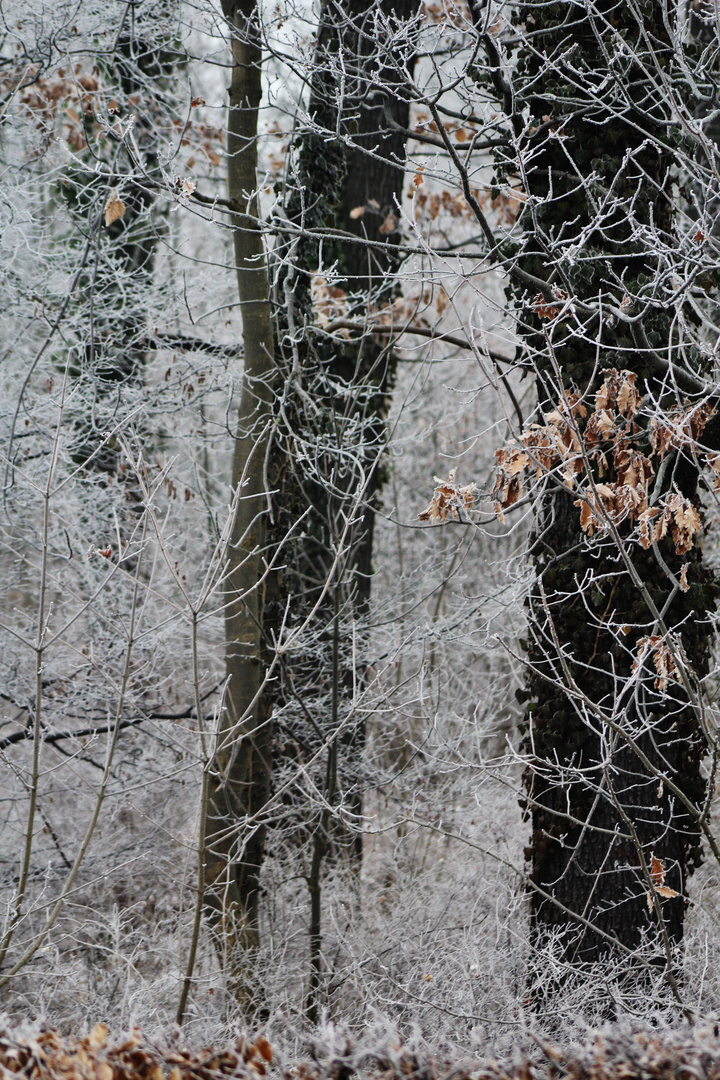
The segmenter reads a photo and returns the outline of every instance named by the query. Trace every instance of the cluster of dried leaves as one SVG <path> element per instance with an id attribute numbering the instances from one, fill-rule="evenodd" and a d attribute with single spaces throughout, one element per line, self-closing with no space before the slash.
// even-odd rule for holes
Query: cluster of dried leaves
<path id="1" fill-rule="evenodd" d="M 48 149 L 53 139 L 59 136 L 77 153 L 88 149 L 88 139 L 97 146 L 98 141 L 102 142 L 111 127 L 116 137 L 122 137 L 122 127 L 112 120 L 118 117 L 152 113 L 156 119 L 154 135 L 161 126 L 179 137 L 180 146 L 191 148 L 191 155 L 186 162 L 186 168 L 193 168 L 198 155 L 204 166 L 219 166 L 222 161 L 220 154 L 224 145 L 224 130 L 187 117 L 163 116 L 159 103 L 139 90 L 123 96 L 116 87 L 105 85 L 100 68 L 95 64 L 88 70 L 79 62 L 68 68 L 58 67 L 52 75 L 42 74 L 34 65 L 23 62 L 0 78 L 0 91 L 6 104 L 16 95 L 23 114 L 30 117 L 42 141 L 35 151 L 37 156 Z M 140 124 L 135 132 L 135 138 L 141 146 L 148 135 Z M 206 104 L 203 98 L 195 98 L 190 102 L 191 108 Z M 115 100 L 114 93 L 121 97 L 121 101 Z"/>
<path id="2" fill-rule="evenodd" d="M 415 220 L 428 219 L 434 222 L 441 213 L 453 219 L 469 219 L 470 213 L 464 196 L 460 194 L 454 194 L 444 189 L 438 192 L 416 191 L 415 196 L 414 210 Z M 410 195 L 414 194 L 411 188 Z"/>
<path id="3" fill-rule="evenodd" d="M 533 309 L 540 319 L 554 319 L 561 312 L 561 307 L 569 298 L 568 294 L 564 289 L 557 288 L 553 290 L 554 299 L 557 301 L 557 304 L 550 301 L 541 294 L 538 294 L 533 301 Z"/>
<path id="4" fill-rule="evenodd" d="M 700 463 L 710 468 L 715 488 L 720 487 L 720 454 L 700 452 L 698 442 L 715 409 L 708 401 L 676 408 L 662 416 L 652 416 L 646 428 L 638 423 L 641 401 L 634 372 L 613 370 L 606 372 L 590 413 L 578 394 L 566 394 L 554 411 L 543 415 L 544 424 L 533 423 L 523 431 L 519 442 L 513 441 L 497 451 L 498 473 L 492 495 L 498 517 L 503 520 L 503 511 L 516 503 L 522 495 L 522 473 L 534 468 L 537 479 L 550 472 L 580 496 L 574 503 L 579 508 L 581 528 L 589 535 L 628 522 L 636 528 L 632 538 L 645 549 L 670 534 L 680 555 L 692 549 L 694 536 L 700 530 L 700 518 L 693 503 L 677 491 L 666 492 L 654 500 L 650 485 L 656 474 L 655 467 L 671 452 L 682 451 L 696 455 Z M 645 454 L 637 447 L 649 438 L 650 454 Z M 611 470 L 615 479 L 601 479 Z M 587 420 L 581 433 L 580 422 Z M 681 587 L 687 587 L 683 576 Z"/>
<path id="5" fill-rule="evenodd" d="M 666 875 L 666 869 L 662 861 L 653 853 L 651 857 L 650 875 L 652 879 L 656 895 L 666 899 L 678 897 L 679 893 L 675 890 L 664 884 Z M 656 900 L 648 889 L 647 898 L 649 910 L 652 912 Z"/>
<path id="6" fill-rule="evenodd" d="M 461 486 L 456 483 L 456 469 L 452 469 L 447 480 L 443 480 L 435 476 L 436 487 L 431 501 L 428 507 L 418 515 L 419 520 L 433 524 L 445 524 L 448 518 L 456 521 L 460 520 L 459 512 L 463 509 L 469 509 L 473 504 L 477 487 L 475 483 Z"/>
<path id="7" fill-rule="evenodd" d="M 346 292 L 342 289 L 329 283 L 326 277 L 319 273 L 313 276 L 311 283 L 311 292 L 313 308 L 318 325 L 325 328 L 334 320 L 347 318 L 349 313 L 349 306 Z M 347 330 L 343 336 L 349 336 Z"/>
<path id="8" fill-rule="evenodd" d="M 76 152 L 87 147 L 85 126 L 93 115 L 100 94 L 98 80 L 100 73 L 98 67 L 93 67 L 92 72 L 83 72 L 82 64 L 77 64 L 69 71 L 61 67 L 51 79 L 31 67 L 23 67 L 16 76 L 4 79 L 2 85 L 12 93 L 19 90 L 19 101 L 24 114 L 30 116 L 37 131 L 43 138 L 42 146 L 37 152 L 46 149 L 58 132 L 57 126 L 60 122 L 60 134 Z"/>
<path id="9" fill-rule="evenodd" d="M 394 1080 L 411 1077 L 415 1080 L 437 1080 L 451 1075 L 454 1080 L 592 1080 L 677 1080 L 681 1078 L 696 1080 L 720 1080 L 720 1041 L 717 1028 L 680 1032 L 663 1032 L 656 1030 L 633 1030 L 620 1024 L 606 1027 L 579 1046 L 564 1049 L 536 1039 L 537 1051 L 531 1056 L 517 1052 L 509 1062 L 461 1062 L 425 1060 L 420 1062 L 414 1056 L 401 1052 L 385 1063 L 384 1076 Z"/>
<path id="10" fill-rule="evenodd" d="M 414 200 L 414 215 L 416 221 L 423 220 L 435 221 L 441 214 L 454 219 L 472 219 L 472 212 L 463 193 L 452 193 L 444 188 L 438 191 L 429 191 L 424 188 L 425 181 L 423 168 L 419 168 L 414 175 L 407 194 Z M 511 185 L 503 190 L 471 188 L 470 193 L 473 199 L 487 212 L 494 215 L 499 224 L 512 226 L 527 198 L 526 194 L 517 186 Z M 466 132 L 462 129 L 452 132 L 455 139 L 461 143 L 475 136 L 475 132 Z M 436 127 L 428 124 L 428 130 Z"/>
<path id="11" fill-rule="evenodd" d="M 642 667 L 647 659 L 651 655 L 657 675 L 655 682 L 655 688 L 661 691 L 665 690 L 669 681 L 679 681 L 679 676 L 673 652 L 663 637 L 659 635 L 651 635 L 640 638 L 637 643 L 637 654 L 632 666 L 632 671 L 636 671 Z"/>
<path id="12" fill-rule="evenodd" d="M 464 3 L 459 3 L 454 0 L 444 0 L 444 2 L 423 2 L 420 7 L 422 17 L 430 22 L 444 26 L 449 24 L 459 29 L 466 27 L 471 21 L 471 17 L 467 7 Z"/>
<path id="13" fill-rule="evenodd" d="M 34 1036 L 29 1036 L 7 1030 L 0 1032 L 0 1068 L 5 1076 L 9 1073 L 37 1080 L 216 1080 L 220 1076 L 256 1080 L 265 1075 L 273 1057 L 270 1045 L 263 1036 L 252 1042 L 241 1037 L 233 1048 L 209 1049 L 193 1052 L 185 1049 L 161 1048 L 149 1045 L 136 1030 L 131 1036 L 116 1042 L 109 1040 L 107 1026 L 98 1023 L 86 1037 L 62 1037 L 58 1032 L 49 1030 Z"/>
<path id="14" fill-rule="evenodd" d="M 556 1080 L 560 1076 L 568 1080 L 675 1080 L 679 1077 L 691 1077 L 695 1080 L 720 1080 L 720 1041 L 717 1028 L 679 1031 L 634 1030 L 618 1025 L 608 1026 L 581 1045 L 563 1049 L 535 1039 L 533 1057 L 518 1053 L 507 1062 L 439 1059 L 419 1055 L 395 1040 L 377 1048 L 347 1040 L 324 1051 L 319 1039 L 311 1060 L 272 1066 L 284 1080 L 347 1080 L 353 1077 L 381 1080 L 436 1080 L 452 1075 L 457 1080 Z M 193 1051 L 152 1046 L 137 1033 L 115 1042 L 101 1023 L 85 1038 L 64 1037 L 52 1030 L 33 1035 L 7 1029 L 0 1031 L 0 1066 L 4 1073 L 49 1080 L 217 1080 L 218 1076 L 252 1080 L 265 1075 L 273 1062 L 273 1052 L 266 1038 L 240 1038 L 233 1047 Z M 653 856 L 650 870 L 656 891 L 663 896 L 676 895 L 664 885 L 664 869 L 660 860 Z"/>
<path id="15" fill-rule="evenodd" d="M 720 1080 L 720 1041 L 717 1028 L 693 1031 L 665 1032 L 654 1030 L 631 1031 L 623 1025 L 607 1027 L 580 1046 L 567 1051 L 558 1049 L 543 1043 L 542 1050 L 547 1062 L 538 1063 L 529 1073 L 538 1079 L 562 1076 L 570 1080 L 675 1080 L 680 1077 L 692 1077 L 696 1080 Z M 501 1074 L 504 1080 L 519 1080 L 519 1068 L 512 1073 L 506 1070 Z"/>
<path id="16" fill-rule="evenodd" d="M 367 210 L 377 215 L 380 211 L 380 204 L 374 199 L 369 199 L 366 204 L 357 206 L 351 210 L 349 215 L 352 220 L 357 220 L 365 216 Z M 382 235 L 387 235 L 393 232 L 398 228 L 399 220 L 395 213 L 391 210 L 384 215 L 382 222 L 378 227 L 378 232 Z"/>

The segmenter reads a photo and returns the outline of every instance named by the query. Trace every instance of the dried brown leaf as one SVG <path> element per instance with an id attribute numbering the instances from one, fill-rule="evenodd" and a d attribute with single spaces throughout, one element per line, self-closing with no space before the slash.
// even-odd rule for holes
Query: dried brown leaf
<path id="1" fill-rule="evenodd" d="M 654 417 L 650 425 L 652 450 L 655 455 L 661 458 L 671 449 L 694 449 L 706 425 L 715 413 L 714 407 L 710 401 L 703 401 L 691 407 L 677 407 L 661 417 Z"/>
<path id="2" fill-rule="evenodd" d="M 108 1036 L 108 1030 L 105 1024 L 97 1023 L 92 1029 L 89 1036 L 89 1046 L 93 1049 L 98 1049 L 106 1044 Z"/>
<path id="3" fill-rule="evenodd" d="M 125 213 L 126 209 L 125 205 L 119 197 L 117 190 L 113 189 L 110 193 L 104 208 L 104 218 L 106 227 L 110 226 L 117 220 L 122 219 Z"/>
<path id="4" fill-rule="evenodd" d="M 451 469 L 447 481 L 434 477 L 436 487 L 431 502 L 427 508 L 418 515 L 419 520 L 429 522 L 433 524 L 443 524 L 449 519 L 459 521 L 459 509 L 467 509 L 471 507 L 474 501 L 477 488 L 475 483 L 462 486 L 456 485 L 456 469 Z M 508 479 L 507 487 L 515 485 L 520 488 L 519 477 L 515 476 Z M 516 501 L 517 496 L 511 501 Z M 510 505 L 509 502 L 502 505 Z"/>
<path id="5" fill-rule="evenodd" d="M 395 231 L 397 227 L 398 221 L 395 215 L 390 211 L 380 226 L 378 231 L 379 231 L 381 235 L 387 235 Z"/>
<path id="6" fill-rule="evenodd" d="M 670 518 L 671 533 L 676 546 L 676 554 L 683 554 L 691 550 L 693 545 L 693 537 L 699 532 L 701 523 L 698 512 L 689 499 L 682 496 L 678 493 L 674 493 L 666 499 L 666 511 Z"/>
<path id="7" fill-rule="evenodd" d="M 591 535 L 594 530 L 595 524 L 592 507 L 587 500 L 578 500 L 573 504 L 580 507 L 580 521 L 582 530 Z"/>
<path id="8" fill-rule="evenodd" d="M 654 851 L 651 856 L 651 866 L 650 870 L 652 879 L 656 886 L 662 886 L 664 881 L 666 872 L 663 864 L 661 860 L 655 856 Z"/>
<path id="9" fill-rule="evenodd" d="M 261 1036 L 255 1041 L 255 1047 L 258 1052 L 268 1064 L 272 1063 L 273 1057 L 273 1052 L 269 1042 L 265 1037 Z"/>
<path id="10" fill-rule="evenodd" d="M 650 651 L 658 677 L 655 680 L 655 688 L 661 691 L 665 690 L 669 681 L 679 681 L 679 676 L 672 651 L 660 635 L 652 635 L 640 639 L 637 643 L 637 654 L 632 666 L 632 671 L 636 671 L 641 666 Z M 658 867 L 654 864 L 653 874 L 662 872 L 664 879 L 664 873 L 661 862 Z"/>
<path id="11" fill-rule="evenodd" d="M 560 313 L 560 307 L 548 301 L 542 294 L 538 294 L 534 299 L 533 304 L 533 309 L 540 319 L 553 319 Z M 553 295 L 555 299 L 561 302 L 568 299 L 568 295 L 563 289 L 553 289 Z"/>

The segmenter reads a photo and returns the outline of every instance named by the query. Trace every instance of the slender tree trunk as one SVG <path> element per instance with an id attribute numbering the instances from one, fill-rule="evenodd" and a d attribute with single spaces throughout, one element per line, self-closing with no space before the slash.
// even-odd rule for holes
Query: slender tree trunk
<path id="1" fill-rule="evenodd" d="M 229 545 L 225 600 L 227 690 L 210 790 L 206 837 L 206 900 L 239 995 L 246 999 L 250 991 L 244 981 L 243 953 L 258 943 L 259 878 L 264 852 L 265 824 L 261 816 L 271 790 L 271 725 L 263 694 L 263 672 L 260 653 L 262 626 L 261 581 L 265 565 L 267 495 L 265 481 L 266 457 L 272 423 L 274 383 L 273 335 L 264 247 L 257 201 L 257 122 L 261 91 L 261 50 L 254 3 L 224 3 L 223 9 L 231 33 L 232 65 L 228 122 L 228 194 L 236 209 L 233 215 L 235 259 L 243 321 L 244 369 L 232 471 L 232 487 L 236 502 Z"/>

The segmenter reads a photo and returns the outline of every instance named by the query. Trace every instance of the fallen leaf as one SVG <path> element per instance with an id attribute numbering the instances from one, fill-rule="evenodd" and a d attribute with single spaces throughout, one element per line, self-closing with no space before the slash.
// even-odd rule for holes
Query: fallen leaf
<path id="1" fill-rule="evenodd" d="M 99 1023 L 92 1028 L 89 1037 L 89 1044 L 92 1049 L 97 1049 L 105 1045 L 108 1035 L 108 1030 L 105 1024 Z"/>

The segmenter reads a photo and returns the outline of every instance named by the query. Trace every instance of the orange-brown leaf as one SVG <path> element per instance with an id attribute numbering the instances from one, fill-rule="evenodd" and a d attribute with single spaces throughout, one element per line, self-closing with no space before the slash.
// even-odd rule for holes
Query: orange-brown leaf
<path id="1" fill-rule="evenodd" d="M 459 509 L 469 509 L 474 502 L 477 486 L 473 483 L 461 486 L 456 483 L 456 469 L 451 469 L 447 482 L 435 476 L 436 487 L 431 502 L 427 508 L 418 515 L 419 520 L 429 522 L 433 524 L 443 524 L 449 519 L 459 521 Z M 520 489 L 519 477 L 514 476 L 508 479 L 505 489 L 511 489 L 515 486 Z M 502 505 L 507 506 L 518 499 L 519 493 L 506 502 L 501 499 Z M 507 490 L 504 497 L 508 497 Z"/>
<path id="2" fill-rule="evenodd" d="M 651 859 L 651 876 L 656 886 L 662 886 L 664 882 L 666 872 L 662 861 L 652 852 Z"/>
<path id="3" fill-rule="evenodd" d="M 104 221 L 107 228 L 117 220 L 123 218 L 126 209 L 125 205 L 119 197 L 117 191 L 113 189 L 109 195 L 104 210 Z"/>

